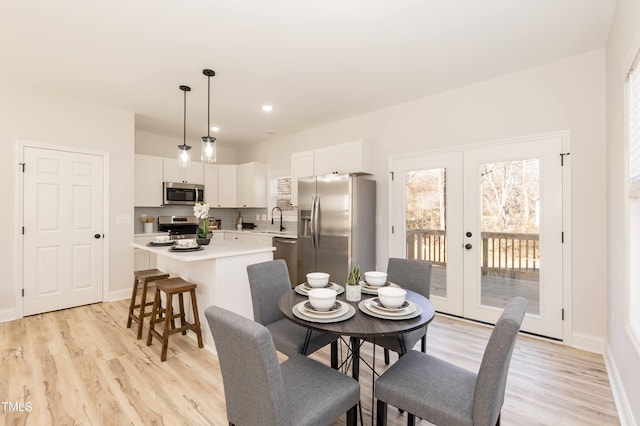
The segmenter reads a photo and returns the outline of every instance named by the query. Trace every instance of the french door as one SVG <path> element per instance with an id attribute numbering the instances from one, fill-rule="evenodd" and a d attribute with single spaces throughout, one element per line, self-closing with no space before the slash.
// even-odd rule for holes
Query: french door
<path id="1" fill-rule="evenodd" d="M 392 215 L 393 230 L 390 256 L 429 260 L 432 264 L 431 299 L 439 311 L 494 324 L 507 301 L 514 296 L 522 296 L 530 301 L 522 330 L 558 339 L 562 339 L 562 241 L 563 177 L 561 164 L 562 140 L 559 136 L 544 139 L 532 140 L 392 161 L 393 178 L 392 189 Z"/>

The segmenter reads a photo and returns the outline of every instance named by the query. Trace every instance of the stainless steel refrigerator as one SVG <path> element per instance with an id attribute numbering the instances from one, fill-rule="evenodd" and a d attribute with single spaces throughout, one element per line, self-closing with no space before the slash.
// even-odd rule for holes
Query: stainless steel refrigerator
<path id="1" fill-rule="evenodd" d="M 330 281 L 344 285 L 349 271 L 358 263 L 362 272 L 375 270 L 375 230 L 376 182 L 365 177 L 346 174 L 331 174 L 331 175 L 302 178 L 298 179 L 298 231 L 297 284 L 306 282 L 306 272 L 325 272 L 330 274 Z"/>

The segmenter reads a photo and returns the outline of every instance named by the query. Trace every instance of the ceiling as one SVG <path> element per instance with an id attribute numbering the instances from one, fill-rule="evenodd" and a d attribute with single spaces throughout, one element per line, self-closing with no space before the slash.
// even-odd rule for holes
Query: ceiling
<path id="1" fill-rule="evenodd" d="M 72 98 L 135 112 L 137 130 L 183 138 L 183 94 L 178 85 L 187 84 L 193 89 L 187 96 L 187 138 L 196 141 L 207 132 L 207 81 L 201 70 L 209 67 L 217 73 L 211 80 L 211 122 L 222 129 L 215 135 L 220 143 L 231 147 L 266 140 L 542 64 L 605 46 L 616 0 L 233 0 L 121 0 L 99 1 L 75 0 L 4 0 L 0 20 L 0 82 L 63 95 Z M 267 102 L 276 107 L 269 115 L 259 108 Z"/>

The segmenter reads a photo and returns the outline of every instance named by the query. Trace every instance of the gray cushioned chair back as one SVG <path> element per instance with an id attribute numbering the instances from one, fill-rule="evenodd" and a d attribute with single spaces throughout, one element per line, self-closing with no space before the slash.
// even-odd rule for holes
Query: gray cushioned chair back
<path id="1" fill-rule="evenodd" d="M 267 325 L 285 317 L 280 311 L 278 304 L 280 297 L 287 292 L 292 290 L 287 265 L 283 259 L 276 260 L 259 263 L 247 266 L 247 270 L 253 306 L 254 320 L 264 325 Z"/>
<path id="2" fill-rule="evenodd" d="M 474 425 L 496 425 L 503 403 L 509 366 L 516 339 L 528 305 L 527 300 L 521 297 L 517 297 L 510 300 L 496 324 L 488 341 L 478 373 L 474 394 L 472 415 Z"/>
<path id="3" fill-rule="evenodd" d="M 392 258 L 388 259 L 387 276 L 388 281 L 397 284 L 403 288 L 419 293 L 428 298 L 430 297 L 431 277 L 432 264 L 426 261 L 411 259 Z"/>
<path id="4" fill-rule="evenodd" d="M 247 425 L 281 426 L 289 424 L 287 402 L 283 379 L 274 344 L 270 334 L 265 327 L 237 314 L 216 306 L 206 308 L 205 313 L 215 344 L 222 373 L 228 421 L 238 426 Z"/>

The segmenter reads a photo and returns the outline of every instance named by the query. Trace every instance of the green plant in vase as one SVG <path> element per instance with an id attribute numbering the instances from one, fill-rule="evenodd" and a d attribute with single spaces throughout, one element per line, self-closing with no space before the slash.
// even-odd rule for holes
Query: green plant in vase
<path id="1" fill-rule="evenodd" d="M 359 265 L 355 265 L 355 267 L 349 272 L 347 282 L 348 285 L 359 285 L 361 277 L 361 275 Z"/>
<path id="2" fill-rule="evenodd" d="M 347 280 L 346 297 L 347 300 L 356 302 L 361 299 L 361 290 L 360 281 L 361 275 L 359 265 L 355 265 L 355 267 L 349 272 Z"/>
<path id="3" fill-rule="evenodd" d="M 195 204 L 193 209 L 195 217 L 199 219 L 200 223 L 196 231 L 197 237 L 201 239 L 210 239 L 209 220 L 209 211 L 210 207 L 208 203 L 200 202 Z"/>

